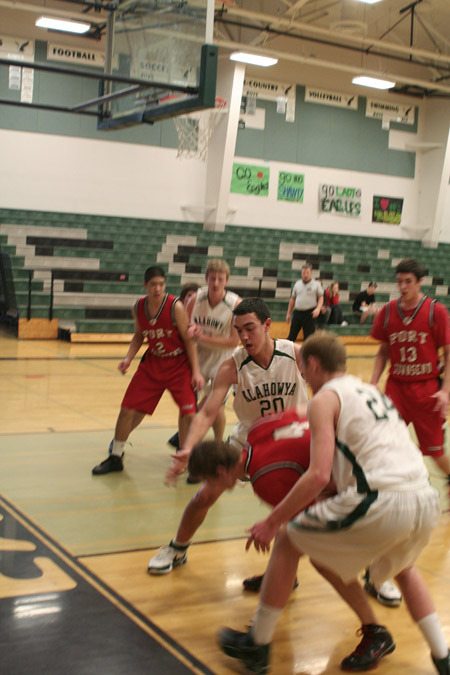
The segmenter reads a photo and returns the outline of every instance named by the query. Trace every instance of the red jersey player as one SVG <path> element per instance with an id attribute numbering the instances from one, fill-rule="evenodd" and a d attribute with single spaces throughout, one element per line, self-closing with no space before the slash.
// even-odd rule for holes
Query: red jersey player
<path id="1" fill-rule="evenodd" d="M 225 489 L 232 489 L 239 479 L 249 479 L 256 495 L 269 505 L 275 506 L 287 495 L 293 486 L 309 466 L 310 442 L 309 424 L 305 416 L 299 414 L 295 407 L 282 413 L 268 416 L 254 423 L 248 433 L 246 446 L 242 450 L 230 444 L 213 441 L 205 441 L 194 446 L 188 464 L 189 472 L 208 482 L 215 484 L 219 483 Z M 244 589 L 255 592 L 259 591 L 264 576 L 258 575 L 244 580 Z"/>
<path id="2" fill-rule="evenodd" d="M 93 468 L 92 473 L 98 475 L 123 470 L 123 461 L 124 447 L 129 435 L 146 416 L 152 414 L 165 390 L 169 391 L 180 409 L 180 438 L 185 438 L 190 422 L 196 411 L 196 400 L 195 389 L 201 389 L 204 382 L 199 369 L 196 347 L 187 334 L 188 326 L 188 317 L 186 311 L 178 298 L 165 292 L 165 273 L 161 267 L 149 267 L 145 273 L 145 287 L 147 294 L 136 302 L 133 311 L 135 322 L 135 332 L 126 356 L 119 364 L 118 368 L 124 375 L 145 339 L 148 347 L 125 393 L 116 425 L 114 439 L 110 445 L 108 457 Z"/>
<path id="3" fill-rule="evenodd" d="M 448 312 L 444 305 L 427 297 L 421 290 L 421 283 L 425 273 L 420 264 L 412 259 L 404 259 L 396 266 L 396 278 L 401 298 L 388 302 L 378 313 L 370 334 L 381 342 L 375 361 L 371 380 L 371 384 L 377 384 L 388 359 L 390 367 L 386 388 L 386 392 L 407 424 L 412 423 L 416 432 L 419 446 L 423 454 L 432 457 L 437 466 L 444 472 L 450 486 L 450 460 L 444 453 L 444 424 L 448 413 L 450 384 L 450 326 Z M 439 376 L 439 351 L 442 347 L 444 354 L 444 371 L 441 380 Z"/>

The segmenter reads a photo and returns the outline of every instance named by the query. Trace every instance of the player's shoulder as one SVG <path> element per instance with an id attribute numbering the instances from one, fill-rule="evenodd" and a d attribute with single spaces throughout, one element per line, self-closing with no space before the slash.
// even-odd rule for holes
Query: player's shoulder
<path id="1" fill-rule="evenodd" d="M 196 291 L 195 303 L 199 303 L 207 301 L 208 297 L 208 288 L 209 287 L 205 286 L 200 288 Z"/>
<path id="2" fill-rule="evenodd" d="M 236 293 L 232 291 L 227 289 L 223 300 L 224 304 L 231 310 L 233 310 L 241 301 L 241 297 Z"/>
<path id="3" fill-rule="evenodd" d="M 296 349 L 295 344 L 291 340 L 280 338 L 276 338 L 274 341 L 274 357 L 279 356 L 286 357 L 286 356 L 291 358 L 296 359 Z"/>

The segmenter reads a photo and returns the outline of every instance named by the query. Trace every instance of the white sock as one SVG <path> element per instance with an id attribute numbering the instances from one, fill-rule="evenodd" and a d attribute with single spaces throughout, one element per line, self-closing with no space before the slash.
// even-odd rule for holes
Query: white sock
<path id="1" fill-rule="evenodd" d="M 272 640 L 278 618 L 282 611 L 282 610 L 271 606 L 260 603 L 258 607 L 251 626 L 251 632 L 255 643 L 259 645 L 264 645 L 270 643 Z"/>
<path id="2" fill-rule="evenodd" d="M 112 447 L 111 454 L 121 457 L 124 452 L 124 447 L 125 449 L 126 442 L 117 441 L 114 438 Z"/>
<path id="3" fill-rule="evenodd" d="M 436 612 L 425 617 L 419 621 L 417 623 L 425 638 L 430 647 L 431 652 L 434 657 L 439 659 L 441 658 L 445 658 L 449 652 L 449 648 L 447 642 L 443 633 L 441 623 Z"/>

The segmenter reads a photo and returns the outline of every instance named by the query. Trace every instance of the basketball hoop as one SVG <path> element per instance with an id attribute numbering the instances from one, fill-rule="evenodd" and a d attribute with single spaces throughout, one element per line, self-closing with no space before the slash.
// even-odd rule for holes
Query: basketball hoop
<path id="1" fill-rule="evenodd" d="M 220 97 L 216 97 L 214 108 L 178 116 L 173 118 L 178 137 L 178 145 L 177 158 L 191 159 L 195 158 L 205 161 L 207 156 L 209 143 L 214 131 L 227 108 L 227 101 Z"/>

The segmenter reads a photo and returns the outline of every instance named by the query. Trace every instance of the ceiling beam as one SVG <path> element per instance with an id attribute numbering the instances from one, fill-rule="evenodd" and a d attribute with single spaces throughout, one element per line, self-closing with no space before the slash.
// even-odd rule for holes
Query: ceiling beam
<path id="1" fill-rule="evenodd" d="M 296 21 L 290 18 L 276 17 L 272 15 L 249 11 L 234 7 L 227 7 L 224 11 L 224 15 L 230 15 L 253 20 L 262 24 L 259 28 L 263 31 L 265 27 L 283 27 L 286 31 L 293 30 L 304 31 L 321 37 L 325 37 L 334 41 L 370 48 L 374 46 L 388 52 L 411 55 L 438 63 L 450 64 L 450 55 L 441 54 L 427 50 L 420 49 L 409 46 L 397 45 L 390 42 L 367 38 L 361 36 L 343 35 L 339 35 L 337 32 L 313 26 L 307 23 Z M 257 25 L 254 29 L 258 29 Z"/>
<path id="2" fill-rule="evenodd" d="M 261 49 L 255 46 L 252 51 L 282 60 L 310 66 L 329 69 L 347 73 L 352 76 L 357 75 L 361 75 L 361 67 L 342 64 L 335 62 L 308 56 L 301 56 L 296 54 L 270 49 Z M 382 75 L 383 79 L 391 80 L 399 84 L 407 84 L 431 91 L 438 91 L 450 95 L 450 87 L 444 84 L 383 71 Z M 248 50 L 248 45 L 241 43 L 224 41 L 219 40 L 213 43 L 222 48 L 229 50 L 234 50 L 239 49 L 243 51 Z M 364 68 L 364 74 L 379 78 L 381 72 Z"/>
<path id="3" fill-rule="evenodd" d="M 16 11 L 25 11 L 38 15 L 42 14 L 69 19 L 76 19 L 85 22 L 87 21 L 92 24 L 104 24 L 106 18 L 105 14 L 101 17 L 92 13 L 88 14 L 69 10 L 59 9 L 42 4 L 19 3 L 13 0 L 0 0 L 0 7 L 2 7 Z"/>

